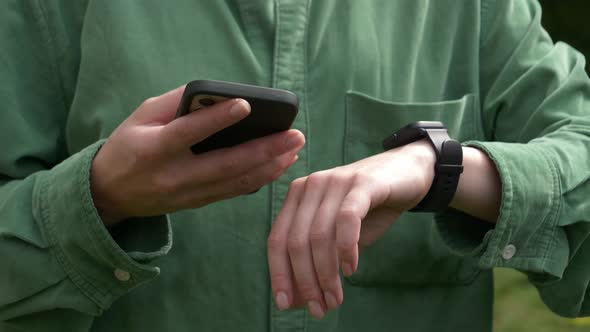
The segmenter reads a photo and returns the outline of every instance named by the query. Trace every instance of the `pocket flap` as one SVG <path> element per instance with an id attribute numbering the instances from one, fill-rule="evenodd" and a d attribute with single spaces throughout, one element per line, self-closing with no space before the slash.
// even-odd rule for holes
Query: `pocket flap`
<path id="1" fill-rule="evenodd" d="M 380 149 L 382 140 L 396 130 L 410 123 L 418 121 L 441 121 L 447 128 L 451 137 L 461 142 L 474 138 L 478 124 L 477 110 L 479 106 L 477 95 L 473 94 L 466 95 L 459 99 L 446 101 L 417 103 L 408 103 L 384 101 L 361 93 L 351 91 L 346 94 L 346 141 L 360 141 L 364 143 L 373 145 Z M 359 160 L 353 157 L 354 160 L 344 160 L 348 162 Z M 369 156 L 366 153 L 363 157 Z"/>

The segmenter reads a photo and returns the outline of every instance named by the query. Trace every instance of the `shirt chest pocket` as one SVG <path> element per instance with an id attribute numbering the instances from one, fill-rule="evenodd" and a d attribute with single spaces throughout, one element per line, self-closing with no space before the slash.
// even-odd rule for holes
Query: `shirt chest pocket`
<path id="1" fill-rule="evenodd" d="M 404 213 L 381 239 L 361 253 L 357 272 L 346 280 L 356 286 L 376 287 L 410 285 L 458 285 L 468 283 L 474 279 L 478 272 L 475 261 L 454 256 L 443 244 L 435 228 L 432 213 Z M 344 143 L 344 163 L 347 164 L 382 152 L 381 141 L 398 128 L 415 121 L 441 121 L 448 127 L 450 136 L 461 141 L 479 138 L 481 130 L 477 95 L 471 94 L 455 100 L 427 103 L 398 103 L 382 101 L 356 92 L 349 92 L 346 96 L 346 119 Z"/>

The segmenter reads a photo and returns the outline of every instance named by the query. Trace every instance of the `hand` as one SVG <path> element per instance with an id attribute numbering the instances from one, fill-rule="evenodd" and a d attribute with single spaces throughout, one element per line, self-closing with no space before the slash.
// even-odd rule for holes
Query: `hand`
<path id="1" fill-rule="evenodd" d="M 181 87 L 160 96 L 148 99 L 113 132 L 94 158 L 91 169 L 91 189 L 94 201 L 104 223 L 109 226 L 130 217 L 156 215 L 188 208 L 197 208 L 216 201 L 252 192 L 279 177 L 297 158 L 296 154 L 304 144 L 304 137 L 299 131 L 291 130 L 250 141 L 230 148 L 216 150 L 196 155 L 189 149 L 192 145 L 248 116 L 251 108 L 246 101 L 239 99 L 229 100 L 176 119 L 174 115 L 185 87 Z"/>
<path id="2" fill-rule="evenodd" d="M 350 275 L 357 269 L 359 249 L 372 243 L 382 235 L 402 213 L 419 203 L 429 190 L 434 176 L 435 151 L 426 140 L 422 140 L 397 149 L 391 150 L 348 165 L 315 173 L 296 180 L 291 184 L 284 204 L 275 221 L 268 239 L 268 258 L 273 292 L 277 306 L 281 310 L 306 304 L 312 316 L 320 319 L 328 309 L 334 309 L 342 303 L 343 295 L 339 272 L 339 266 L 346 277 Z"/>

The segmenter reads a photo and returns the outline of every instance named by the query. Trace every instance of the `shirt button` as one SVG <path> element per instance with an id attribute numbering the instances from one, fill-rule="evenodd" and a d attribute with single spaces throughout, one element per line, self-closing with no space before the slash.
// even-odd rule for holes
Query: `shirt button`
<path id="1" fill-rule="evenodd" d="M 503 249 L 502 256 L 503 259 L 508 260 L 512 258 L 515 254 L 516 252 L 516 248 L 513 244 L 509 244 Z"/>
<path id="2" fill-rule="evenodd" d="M 120 281 L 126 282 L 126 281 L 130 280 L 130 273 L 127 271 L 117 268 L 114 270 L 114 274 L 116 278 Z"/>

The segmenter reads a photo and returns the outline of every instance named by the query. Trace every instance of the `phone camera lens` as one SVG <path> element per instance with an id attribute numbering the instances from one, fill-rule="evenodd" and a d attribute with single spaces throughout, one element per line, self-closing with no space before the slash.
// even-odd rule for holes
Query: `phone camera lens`
<path id="1" fill-rule="evenodd" d="M 215 102 L 215 101 L 209 98 L 203 98 L 199 100 L 199 103 L 204 106 L 210 106 L 216 103 Z"/>

